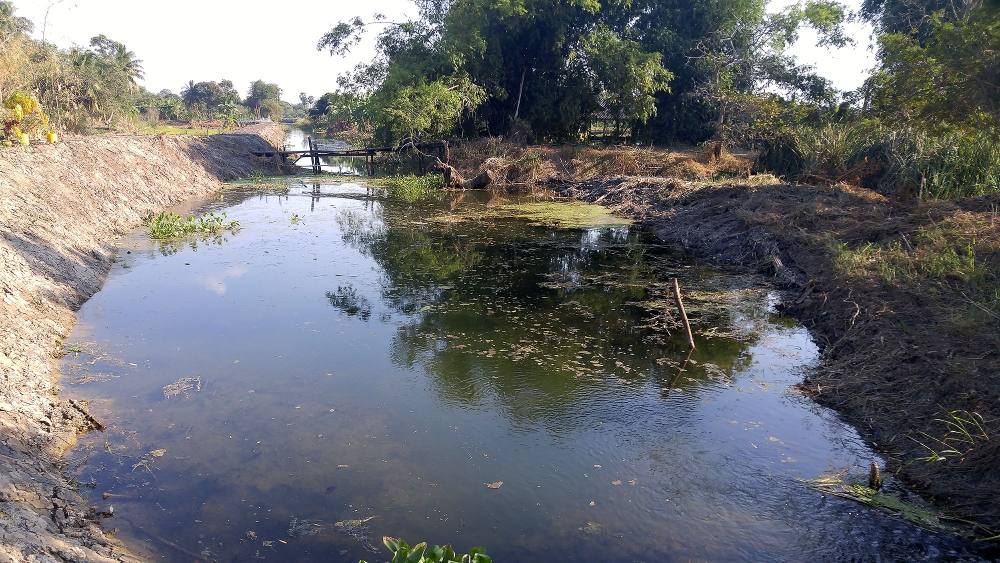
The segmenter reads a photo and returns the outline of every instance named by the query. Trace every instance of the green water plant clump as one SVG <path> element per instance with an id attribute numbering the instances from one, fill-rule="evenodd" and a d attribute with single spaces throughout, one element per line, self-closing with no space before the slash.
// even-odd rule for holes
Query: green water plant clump
<path id="1" fill-rule="evenodd" d="M 147 219 L 146 224 L 148 234 L 151 238 L 159 240 L 170 240 L 193 235 L 219 235 L 226 231 L 233 232 L 239 229 L 239 222 L 227 220 L 226 214 L 209 213 L 196 217 L 183 217 L 178 214 L 170 212 L 162 212 Z"/>
<path id="2" fill-rule="evenodd" d="M 435 198 L 445 185 L 442 177 L 437 175 L 427 175 L 423 176 L 411 175 L 398 175 L 373 180 L 372 184 L 385 190 L 388 198 L 409 203 Z"/>
<path id="3" fill-rule="evenodd" d="M 393 555 L 390 563 L 492 563 L 492 558 L 487 555 L 484 548 L 474 547 L 468 553 L 462 554 L 456 552 L 451 545 L 439 546 L 435 545 L 429 546 L 425 541 L 410 547 L 404 540 L 385 536 L 383 542 Z M 368 563 L 363 560 L 359 563 Z"/>

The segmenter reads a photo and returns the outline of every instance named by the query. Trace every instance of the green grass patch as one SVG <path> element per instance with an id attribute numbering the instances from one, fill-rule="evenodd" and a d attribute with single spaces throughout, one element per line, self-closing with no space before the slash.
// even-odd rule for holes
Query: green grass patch
<path id="1" fill-rule="evenodd" d="M 877 243 L 866 243 L 853 247 L 838 241 L 831 242 L 831 251 L 836 274 L 847 277 L 877 279 L 885 283 L 899 287 L 922 288 L 934 293 L 944 292 L 972 305 L 978 310 L 996 318 L 1000 318 L 1000 276 L 992 244 L 988 239 L 979 239 L 975 233 L 945 221 L 888 241 Z"/>
<path id="2" fill-rule="evenodd" d="M 239 221 L 229 221 L 224 213 L 220 214 L 210 213 L 196 217 L 184 217 L 175 213 L 167 212 L 162 212 L 147 219 L 146 224 L 147 232 L 151 238 L 162 241 L 173 240 L 193 235 L 202 235 L 206 236 L 219 235 L 225 232 L 236 232 L 239 228 Z"/>
<path id="3" fill-rule="evenodd" d="M 845 243 L 836 243 L 834 247 L 834 262 L 838 273 L 856 277 L 868 275 L 873 273 L 888 283 L 901 283 L 913 280 L 953 280 L 965 282 L 974 282 L 983 280 L 989 272 L 977 263 L 973 245 L 936 247 L 911 249 L 906 246 L 904 242 L 896 240 L 885 244 L 866 243 L 856 248 L 849 248 Z"/>
<path id="4" fill-rule="evenodd" d="M 398 175 L 372 180 L 370 184 L 385 190 L 385 194 L 387 198 L 409 203 L 413 203 L 430 199 L 435 199 L 439 197 L 441 191 L 444 187 L 444 181 L 441 176 L 435 175 L 418 176 L 414 175 Z"/>

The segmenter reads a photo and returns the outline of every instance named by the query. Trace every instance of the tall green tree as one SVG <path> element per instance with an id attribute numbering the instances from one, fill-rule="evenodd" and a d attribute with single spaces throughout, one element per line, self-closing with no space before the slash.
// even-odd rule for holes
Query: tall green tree
<path id="1" fill-rule="evenodd" d="M 275 120 L 281 119 L 282 109 L 280 102 L 281 88 L 276 84 L 272 83 L 268 83 L 262 80 L 257 80 L 251 83 L 246 99 L 244 103 L 253 113 L 259 117 L 269 117 Z"/>
<path id="2" fill-rule="evenodd" d="M 934 1 L 887 2 L 866 4 L 867 13 L 885 32 L 878 35 L 879 65 L 864 87 L 864 93 L 872 111 L 877 115 L 913 124 L 924 129 L 939 130 L 957 127 L 971 129 L 1000 126 L 1000 14 L 996 3 L 958 2 L 941 9 Z"/>
<path id="3" fill-rule="evenodd" d="M 357 43 L 363 31 L 382 25 L 375 61 L 358 67 L 344 83 L 374 101 L 391 99 L 401 89 L 442 80 L 455 84 L 465 79 L 483 89 L 485 97 L 460 120 L 466 132 L 503 134 L 515 127 L 529 130 L 537 140 L 575 139 L 585 135 L 596 116 L 609 111 L 618 128 L 634 129 L 655 140 L 699 141 L 719 131 L 736 96 L 778 85 L 793 96 L 810 99 L 831 99 L 829 84 L 788 56 L 787 49 L 803 25 L 817 29 L 826 44 L 835 45 L 845 41 L 841 26 L 846 10 L 833 0 L 805 0 L 777 14 L 768 14 L 763 0 L 504 0 L 420 0 L 418 19 L 404 22 L 352 19 L 337 25 L 321 39 L 319 47 L 340 55 Z M 377 113 L 379 106 L 373 102 L 368 109 Z"/>
<path id="4" fill-rule="evenodd" d="M 15 9 L 12 2 L 5 0 L 0 0 L 0 42 L 6 43 L 11 40 L 16 36 L 29 34 L 33 28 L 32 22 L 26 18 L 15 15 Z"/>
<path id="5" fill-rule="evenodd" d="M 663 67 L 661 54 L 646 52 L 637 41 L 624 39 L 603 24 L 583 39 L 583 51 L 586 56 L 587 66 L 594 75 L 598 88 L 601 105 L 614 122 L 616 134 L 620 136 L 624 128 L 630 128 L 634 124 L 643 124 L 657 113 L 655 94 L 669 91 L 669 83 L 674 74 Z"/>
<path id="6" fill-rule="evenodd" d="M 222 80 L 218 82 L 212 81 L 195 82 L 191 80 L 181 91 L 180 95 L 189 112 L 203 119 L 221 118 L 224 113 L 233 113 L 235 106 L 241 105 L 242 101 L 238 92 L 230 80 Z"/>

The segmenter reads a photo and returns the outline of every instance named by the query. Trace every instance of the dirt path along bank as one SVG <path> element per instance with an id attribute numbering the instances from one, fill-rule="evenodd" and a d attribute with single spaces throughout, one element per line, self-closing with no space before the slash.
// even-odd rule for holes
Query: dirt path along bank
<path id="1" fill-rule="evenodd" d="M 271 169 L 272 164 L 249 153 L 281 144 L 285 132 L 278 124 L 259 124 L 229 134 L 206 137 L 170 136 L 106 136 L 75 139 L 60 144 L 0 150 L 0 377 L 0 561 L 122 561 L 135 559 L 122 545 L 100 528 L 97 517 L 64 474 L 62 454 L 71 446 L 77 433 L 99 424 L 86 414 L 86 406 L 58 398 L 58 354 L 75 321 L 74 311 L 101 286 L 113 260 L 115 240 L 136 227 L 146 215 L 219 189 L 220 182 Z"/>

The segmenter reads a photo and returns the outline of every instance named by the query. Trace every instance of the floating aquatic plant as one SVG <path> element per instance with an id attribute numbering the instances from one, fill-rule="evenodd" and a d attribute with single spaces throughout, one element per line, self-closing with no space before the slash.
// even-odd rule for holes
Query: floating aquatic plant
<path id="1" fill-rule="evenodd" d="M 210 213 L 197 217 L 183 217 L 175 213 L 167 212 L 162 212 L 147 219 L 146 224 L 148 233 L 151 238 L 159 240 L 170 240 L 196 234 L 205 235 L 217 235 L 227 231 L 234 232 L 239 228 L 239 221 L 228 221 L 225 214 L 218 214 Z"/>

